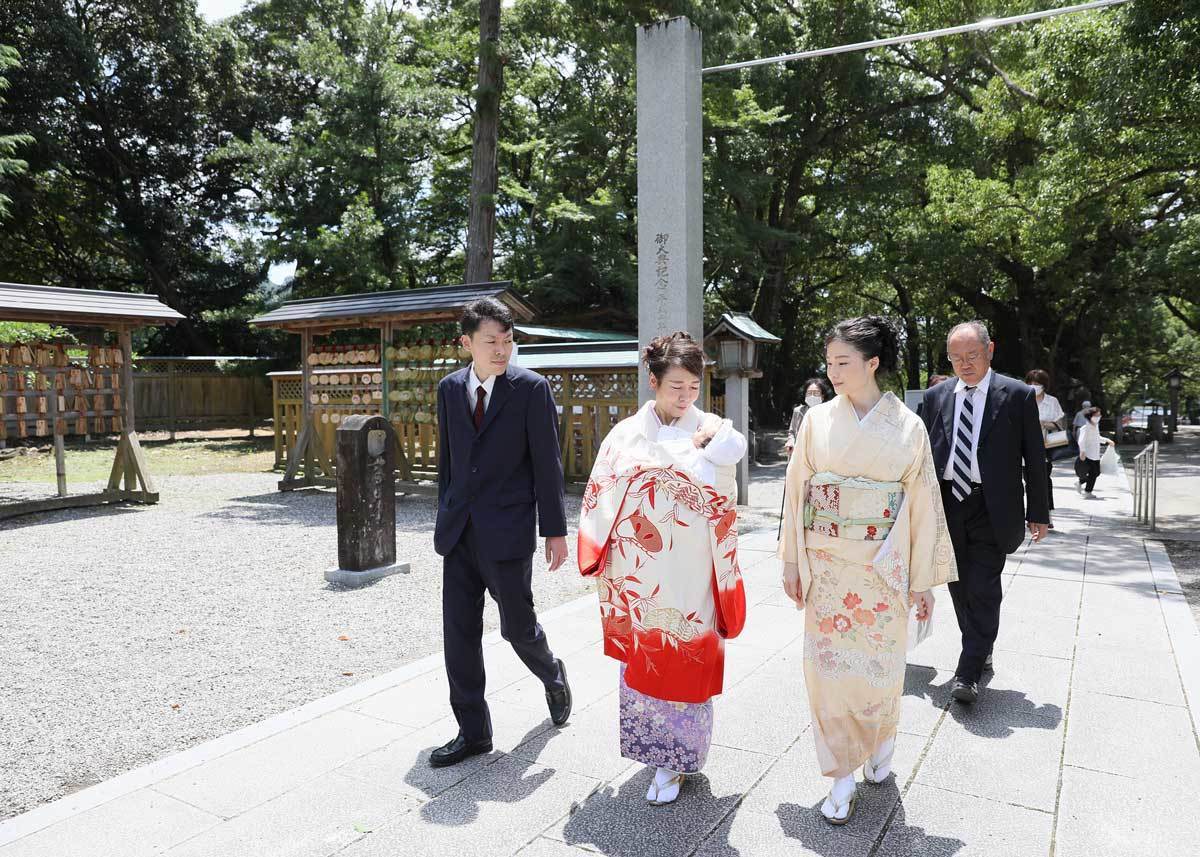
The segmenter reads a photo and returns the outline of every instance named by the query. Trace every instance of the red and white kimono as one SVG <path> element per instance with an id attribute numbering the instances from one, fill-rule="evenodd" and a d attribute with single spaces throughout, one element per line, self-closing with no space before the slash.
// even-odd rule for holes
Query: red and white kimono
<path id="1" fill-rule="evenodd" d="M 598 575 L 605 654 L 625 663 L 624 680 L 629 688 L 656 699 L 701 704 L 723 690 L 724 640 L 739 635 L 746 617 L 745 595 L 738 562 L 736 500 L 732 465 L 745 454 L 746 440 L 725 420 L 707 447 L 697 451 L 690 438 L 704 420 L 720 420 L 693 408 L 672 426 L 662 426 L 651 402 L 613 428 L 602 444 L 583 498 L 577 555 L 582 575 Z"/>

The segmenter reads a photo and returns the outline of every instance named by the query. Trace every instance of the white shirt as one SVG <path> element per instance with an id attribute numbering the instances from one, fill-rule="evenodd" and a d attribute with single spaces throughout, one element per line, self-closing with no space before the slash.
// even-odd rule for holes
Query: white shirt
<path id="1" fill-rule="evenodd" d="M 497 376 L 493 375 L 486 380 L 482 382 L 478 379 L 473 362 L 469 369 L 467 386 L 468 390 L 468 399 L 471 412 L 474 413 L 477 399 L 477 390 L 482 387 L 485 391 L 484 402 L 484 407 L 485 413 L 490 403 L 493 390 Z"/>
<path id="2" fill-rule="evenodd" d="M 990 370 L 972 392 L 973 418 L 973 430 L 970 454 L 971 471 L 970 478 L 973 483 L 981 483 L 982 479 L 978 463 L 978 448 L 981 428 L 983 423 L 983 413 L 993 372 Z M 943 478 L 949 482 L 953 480 L 954 443 L 961 417 L 961 413 L 967 385 L 959 378 L 955 387 L 955 407 L 952 424 L 951 445 L 951 453 L 948 459 Z"/>
<path id="3" fill-rule="evenodd" d="M 1101 436 L 1098 426 L 1087 420 L 1083 426 L 1078 429 L 1078 446 L 1088 460 L 1101 460 Z"/>
<path id="4" fill-rule="evenodd" d="M 1040 422 L 1057 422 L 1065 415 L 1060 403 L 1055 397 L 1047 393 L 1043 396 L 1042 400 L 1038 402 L 1039 418 Z"/>

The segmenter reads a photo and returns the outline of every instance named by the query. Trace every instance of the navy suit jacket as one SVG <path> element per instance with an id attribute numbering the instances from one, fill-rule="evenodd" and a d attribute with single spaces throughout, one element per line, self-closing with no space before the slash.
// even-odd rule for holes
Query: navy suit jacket
<path id="1" fill-rule="evenodd" d="M 440 381 L 437 394 L 439 499 L 435 531 L 435 551 L 446 557 L 458 543 L 469 519 L 487 545 L 490 557 L 499 561 L 531 557 L 536 547 L 535 514 L 543 537 L 567 536 L 563 474 L 558 437 L 558 416 L 549 383 L 543 376 L 510 364 L 503 376 L 497 376 L 480 431 L 476 432 L 468 391 L 469 366 L 448 375 Z"/>
<path id="2" fill-rule="evenodd" d="M 998 545 L 1006 554 L 1014 551 L 1024 542 L 1026 521 L 1045 523 L 1049 521 L 1045 450 L 1034 389 L 1020 381 L 993 372 L 982 416 L 977 454 L 985 503 Z M 938 478 L 943 479 L 953 448 L 956 378 L 951 378 L 925 391 L 921 411 L 929 435 Z"/>

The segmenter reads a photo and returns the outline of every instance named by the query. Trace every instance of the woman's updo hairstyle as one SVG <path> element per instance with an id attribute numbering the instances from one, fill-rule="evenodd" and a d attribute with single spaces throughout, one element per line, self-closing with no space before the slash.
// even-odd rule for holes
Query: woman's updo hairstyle
<path id="1" fill-rule="evenodd" d="M 672 334 L 655 338 L 642 350 L 642 359 L 651 374 L 660 381 L 672 366 L 679 366 L 698 378 L 704 378 L 704 353 L 701 347 L 687 331 L 679 331 Z"/>
<path id="2" fill-rule="evenodd" d="M 863 316 L 838 322 L 827 334 L 825 340 L 826 347 L 835 340 L 846 343 L 860 353 L 866 361 L 875 356 L 879 358 L 877 376 L 897 371 L 899 363 L 900 347 L 899 336 L 893 324 L 888 320 L 879 316 Z"/>

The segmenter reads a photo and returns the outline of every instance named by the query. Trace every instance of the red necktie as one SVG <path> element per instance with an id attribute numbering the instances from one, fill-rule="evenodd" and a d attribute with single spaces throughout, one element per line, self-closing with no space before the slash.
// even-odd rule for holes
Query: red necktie
<path id="1" fill-rule="evenodd" d="M 485 400 L 486 390 L 481 386 L 476 390 L 477 400 L 474 412 L 474 423 L 477 431 L 479 431 L 483 423 L 485 410 Z"/>

